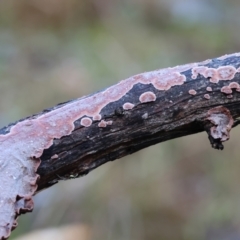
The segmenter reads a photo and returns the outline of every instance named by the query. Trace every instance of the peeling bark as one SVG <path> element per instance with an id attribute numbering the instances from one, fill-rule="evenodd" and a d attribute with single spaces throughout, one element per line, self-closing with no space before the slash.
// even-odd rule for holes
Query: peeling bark
<path id="1" fill-rule="evenodd" d="M 36 180 L 38 185 L 38 191 L 51 186 L 60 180 L 74 178 L 84 175 L 103 164 L 133 153 L 151 145 L 171 139 L 196 133 L 203 131 L 207 131 L 212 146 L 217 149 L 223 149 L 222 142 L 228 140 L 231 127 L 237 125 L 240 114 L 239 104 L 240 100 L 239 86 L 240 82 L 240 54 L 237 53 L 199 63 L 195 63 L 139 74 L 122 81 L 112 87 L 88 96 L 61 104 L 8 126 L 0 130 L 0 177 L 1 183 L 9 179 L 12 187 L 22 176 L 22 185 L 10 196 L 0 194 L 0 203 L 13 202 L 7 211 L 11 213 L 7 222 L 0 217 L 0 240 L 8 237 L 12 228 L 16 227 L 15 219 L 20 213 L 32 210 L 31 198 L 36 189 Z M 4 212 L 7 205 L 0 204 L 0 212 Z M 18 172 L 18 179 L 11 178 Z M 6 186 L 0 185 L 0 191 Z M 17 167 L 13 169 L 12 161 Z M 26 169 L 22 172 L 23 165 Z M 13 191 L 9 187 L 8 192 Z"/>

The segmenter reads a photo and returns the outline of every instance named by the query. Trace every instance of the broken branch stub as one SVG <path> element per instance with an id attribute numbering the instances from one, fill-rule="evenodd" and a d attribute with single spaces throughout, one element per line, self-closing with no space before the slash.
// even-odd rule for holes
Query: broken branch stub
<path id="1" fill-rule="evenodd" d="M 223 148 L 222 142 L 227 141 L 230 137 L 230 132 L 232 128 L 234 121 L 229 110 L 226 108 L 222 106 L 218 106 L 218 107 L 213 108 L 208 111 L 208 115 L 207 120 L 211 122 L 212 127 L 208 125 L 207 130 L 208 136 L 213 148 L 222 150 Z"/>
<path id="2" fill-rule="evenodd" d="M 217 148 L 222 148 L 222 142 L 228 139 L 233 120 L 240 116 L 240 108 L 236 107 L 240 100 L 240 54 L 238 53 L 198 63 L 193 63 L 139 74 L 122 81 L 104 90 L 88 96 L 61 104 L 8 126 L 0 130 L 0 239 L 5 239 L 9 236 L 12 229 L 16 227 L 16 217 L 24 212 L 31 211 L 33 207 L 32 197 L 35 192 L 48 187 L 52 185 L 61 179 L 67 179 L 85 174 L 105 163 L 122 157 L 154 144 L 171 139 L 203 131 L 204 127 L 200 123 L 209 123 L 208 131 L 213 145 Z M 215 106 L 223 106 L 216 110 Z M 229 110 L 225 109 L 226 105 Z"/>

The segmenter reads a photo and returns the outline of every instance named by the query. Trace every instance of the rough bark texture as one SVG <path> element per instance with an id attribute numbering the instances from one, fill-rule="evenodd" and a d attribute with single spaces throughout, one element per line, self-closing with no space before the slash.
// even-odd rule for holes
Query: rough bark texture
<path id="1" fill-rule="evenodd" d="M 64 103 L 43 112 L 10 125 L 0 130 L 0 141 L 10 148 L 16 149 L 16 155 L 21 150 L 22 157 L 30 161 L 36 161 L 31 168 L 36 168 L 41 160 L 37 172 L 40 176 L 37 192 L 48 187 L 63 179 L 75 178 L 86 174 L 101 165 L 137 151 L 154 144 L 175 138 L 203 131 L 207 131 L 211 143 L 214 148 L 223 149 L 222 142 L 228 140 L 231 127 L 237 125 L 240 114 L 239 104 L 240 100 L 240 55 L 237 53 L 206 61 L 140 74 L 125 80 L 109 88 L 89 96 Z M 16 202 L 20 199 L 29 200 L 31 196 L 16 195 Z M 16 143 L 22 139 L 23 143 L 20 148 Z M 20 214 L 21 210 L 16 211 L 16 216 Z M 34 185 L 37 177 L 30 184 Z M 15 222 L 10 227 L 15 227 Z"/>

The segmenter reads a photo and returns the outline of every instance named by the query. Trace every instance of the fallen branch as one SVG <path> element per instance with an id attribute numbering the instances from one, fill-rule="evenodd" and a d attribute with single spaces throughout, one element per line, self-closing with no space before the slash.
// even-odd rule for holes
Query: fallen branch
<path id="1" fill-rule="evenodd" d="M 232 127 L 237 125 L 240 114 L 239 102 L 240 98 L 240 52 L 199 63 L 195 63 L 139 74 L 122 81 L 115 85 L 97 93 L 75 100 L 60 104 L 51 109 L 44 110 L 43 112 L 19 121 L 0 130 L 0 239 L 6 239 L 17 225 L 16 220 L 17 215 L 33 210 L 32 195 L 41 190 L 56 184 L 59 180 L 74 178 L 84 175 L 108 161 L 112 161 L 157 143 L 183 136 L 203 131 L 207 131 L 212 146 L 217 149 L 223 149 L 222 142 L 229 140 L 229 133 Z"/>

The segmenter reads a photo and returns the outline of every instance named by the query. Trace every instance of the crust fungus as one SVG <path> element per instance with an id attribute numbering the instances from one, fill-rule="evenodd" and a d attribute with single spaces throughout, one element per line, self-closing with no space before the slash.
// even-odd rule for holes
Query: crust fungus
<path id="1" fill-rule="evenodd" d="M 210 82 L 214 83 L 218 83 L 220 79 L 221 80 L 229 80 L 233 79 L 237 71 L 235 67 L 231 66 L 222 66 L 216 69 L 214 68 L 210 68 L 203 66 L 197 66 L 199 67 L 194 67 L 192 70 L 192 78 L 195 79 L 197 78 L 198 74 L 202 75 L 203 76 L 206 78 L 210 78 Z"/>
<path id="2" fill-rule="evenodd" d="M 204 94 L 204 98 L 208 100 L 210 99 L 210 95 L 208 94 Z"/>
<path id="3" fill-rule="evenodd" d="M 82 126 L 86 127 L 90 127 L 92 123 L 92 120 L 89 118 L 85 117 L 81 119 L 81 122 L 80 122 Z"/>
<path id="4" fill-rule="evenodd" d="M 232 93 L 232 89 L 228 86 L 224 86 L 221 88 L 221 92 L 225 93 L 226 94 L 231 94 Z"/>
<path id="5" fill-rule="evenodd" d="M 187 92 L 191 95 L 196 95 L 198 93 L 193 89 L 191 89 Z"/>
<path id="6" fill-rule="evenodd" d="M 211 87 L 207 87 L 206 89 L 208 92 L 212 92 L 212 88 Z"/>
<path id="7" fill-rule="evenodd" d="M 229 85 L 230 88 L 232 89 L 236 89 L 240 88 L 240 85 L 236 82 L 231 82 Z"/>
<path id="8" fill-rule="evenodd" d="M 234 122 L 234 121 L 229 110 L 223 106 L 219 106 L 211 109 L 208 112 L 207 121 L 210 121 L 210 126 L 207 122 L 205 126 L 205 127 L 207 131 L 209 138 L 213 148 L 222 150 L 223 148 L 222 142 L 226 141 L 228 140 L 230 136 L 229 134 L 231 129 Z"/>
<path id="9" fill-rule="evenodd" d="M 134 104 L 127 102 L 128 103 L 124 103 L 123 108 L 125 110 L 131 110 L 134 106 Z"/>
<path id="10" fill-rule="evenodd" d="M 236 72 L 236 68 L 232 66 L 224 66 L 220 67 L 217 69 L 219 77 L 219 80 L 230 80 L 234 78 Z"/>
<path id="11" fill-rule="evenodd" d="M 107 127 L 108 125 L 112 125 L 113 121 L 109 121 L 101 120 L 101 121 L 98 125 L 98 127 L 103 128 Z"/>
<path id="12" fill-rule="evenodd" d="M 98 121 L 102 119 L 100 118 L 102 118 L 100 114 L 96 114 L 98 115 L 94 115 L 93 118 L 94 121 Z"/>
<path id="13" fill-rule="evenodd" d="M 140 95 L 139 99 L 141 103 L 145 103 L 154 101 L 156 100 L 156 96 L 153 92 L 147 91 L 149 92 L 146 92 Z"/>

